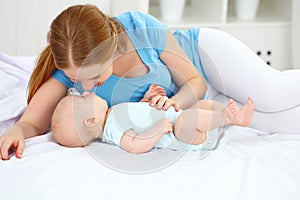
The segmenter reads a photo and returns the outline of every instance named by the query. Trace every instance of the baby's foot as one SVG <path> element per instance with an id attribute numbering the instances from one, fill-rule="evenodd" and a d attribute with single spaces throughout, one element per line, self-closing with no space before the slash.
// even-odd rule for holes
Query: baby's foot
<path id="1" fill-rule="evenodd" d="M 142 102 L 147 102 L 154 96 L 158 95 L 165 96 L 166 94 L 164 88 L 156 84 L 151 84 L 153 85 L 150 85 L 149 89 L 148 89 L 143 98 L 141 101 Z"/>
<path id="2" fill-rule="evenodd" d="M 254 111 L 254 103 L 252 99 L 250 98 L 248 98 L 248 100 L 246 104 L 239 110 L 238 111 L 237 105 L 231 98 L 228 102 L 228 104 L 225 109 L 225 121 L 230 124 L 241 126 L 247 126 L 250 124 Z"/>

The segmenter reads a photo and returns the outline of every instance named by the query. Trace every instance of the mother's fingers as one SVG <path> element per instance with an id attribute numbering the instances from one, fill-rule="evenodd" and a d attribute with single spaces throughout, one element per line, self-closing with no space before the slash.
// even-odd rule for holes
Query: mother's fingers
<path id="1" fill-rule="evenodd" d="M 179 111 L 179 104 L 173 100 L 168 98 L 167 96 L 155 95 L 157 96 L 152 97 L 150 101 L 150 105 L 153 106 L 155 106 L 158 110 L 163 109 L 163 110 L 167 110 L 172 106 L 174 107 L 175 111 Z"/>
<path id="2" fill-rule="evenodd" d="M 2 149 L 2 144 L 4 141 L 1 137 L 0 139 L 0 160 L 4 159 L 3 158 L 2 153 L 1 147 Z"/>
<path id="3" fill-rule="evenodd" d="M 165 96 L 161 96 L 158 101 L 156 107 L 157 109 L 161 109 L 165 108 L 165 106 L 167 102 L 171 103 L 169 98 Z"/>
<path id="4" fill-rule="evenodd" d="M 179 103 L 177 102 L 175 102 L 173 106 L 174 107 L 176 112 L 178 112 L 180 109 Z"/>
<path id="5" fill-rule="evenodd" d="M 4 160 L 8 160 L 9 158 L 8 152 L 11 146 L 12 146 L 13 140 L 9 138 L 5 138 L 7 139 L 2 141 L 0 150 L 1 152 L 0 151 L 1 155 L 1 159 Z"/>
<path id="6" fill-rule="evenodd" d="M 157 95 L 153 96 L 150 100 L 150 105 L 152 106 L 156 106 L 159 100 L 162 96 L 160 95 Z"/>
<path id="7" fill-rule="evenodd" d="M 168 110 L 172 105 L 173 107 L 174 102 L 173 101 L 169 99 L 169 100 L 166 101 L 163 107 L 163 110 L 167 111 L 165 110 Z"/>
<path id="8" fill-rule="evenodd" d="M 169 108 L 173 106 L 176 112 L 178 112 L 180 109 L 179 104 L 173 100 L 172 99 L 168 99 L 165 103 L 163 108 L 164 110 L 168 110 Z"/>
<path id="9" fill-rule="evenodd" d="M 17 158 L 21 158 L 24 150 L 25 145 L 25 141 L 21 139 L 18 141 L 16 153 L 16 155 Z"/>
<path id="10" fill-rule="evenodd" d="M 154 96 L 153 96 L 150 101 L 150 105 L 153 106 L 154 106 L 158 109 L 162 109 L 162 107 L 163 107 L 165 103 L 168 98 L 169 97 L 158 95 Z"/>
<path id="11" fill-rule="evenodd" d="M 24 150 L 25 145 L 25 141 L 23 137 L 12 137 L 8 135 L 6 135 L 0 138 L 0 160 L 8 160 L 12 152 L 15 152 L 17 158 L 21 158 Z"/>

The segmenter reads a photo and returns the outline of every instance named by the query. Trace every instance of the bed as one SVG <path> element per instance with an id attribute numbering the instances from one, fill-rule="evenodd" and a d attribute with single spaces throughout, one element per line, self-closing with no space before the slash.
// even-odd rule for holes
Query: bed
<path id="1" fill-rule="evenodd" d="M 22 159 L 18 159 L 13 156 L 7 161 L 0 161 L 0 199 L 8 200 L 31 199 L 29 200 L 68 199 L 180 199 L 235 200 L 298 200 L 300 196 L 300 134 L 284 133 L 270 133 L 246 127 L 229 126 L 220 130 L 221 136 L 216 147 L 210 150 L 204 150 L 200 152 L 181 152 L 164 149 L 156 149 L 144 154 L 137 155 L 127 153 L 118 147 L 96 141 L 84 148 L 68 148 L 58 145 L 52 140 L 50 131 L 44 135 L 31 138 L 26 140 L 26 147 Z M 1 106 L 0 115 L 0 135 L 18 119 L 26 107 L 26 91 L 27 83 L 35 61 L 35 57 L 15 57 L 0 53 L 0 102 Z M 219 93 L 217 99 L 226 98 Z"/>

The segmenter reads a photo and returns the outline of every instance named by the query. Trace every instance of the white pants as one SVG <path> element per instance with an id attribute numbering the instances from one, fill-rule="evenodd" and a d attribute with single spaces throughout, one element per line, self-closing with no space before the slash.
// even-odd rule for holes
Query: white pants
<path id="1" fill-rule="evenodd" d="M 289 132 L 300 133 L 300 70 L 289 70 L 281 72 L 269 66 L 251 50 L 239 40 L 231 35 L 220 30 L 208 28 L 201 28 L 198 40 L 199 48 L 199 52 L 203 69 L 207 77 L 209 84 L 221 93 L 243 104 L 246 102 L 248 97 L 252 98 L 255 104 L 256 110 L 252 122 L 250 126 L 269 132 Z M 290 120 L 287 124 L 286 120 Z"/>

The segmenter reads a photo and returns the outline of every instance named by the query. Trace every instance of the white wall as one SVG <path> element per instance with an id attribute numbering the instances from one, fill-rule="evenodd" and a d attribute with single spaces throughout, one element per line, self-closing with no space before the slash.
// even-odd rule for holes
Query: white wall
<path id="1" fill-rule="evenodd" d="M 299 10 L 300 6 L 300 1 L 298 0 L 293 0 L 292 10 L 293 8 L 292 15 L 292 25 L 293 29 L 292 30 L 292 49 L 293 55 L 292 53 L 293 63 L 293 67 L 296 68 L 300 69 L 300 14 Z"/>
<path id="2" fill-rule="evenodd" d="M 0 36 L 0 51 L 10 55 L 25 56 L 37 55 L 46 46 L 46 37 L 50 24 L 54 17 L 58 15 L 62 10 L 71 5 L 89 3 L 97 5 L 100 9 L 106 13 L 113 15 L 119 14 L 125 10 L 141 10 L 148 13 L 148 5 L 150 0 L 47 0 L 49 1 L 41 0 L 0 0 L 0 23 L 1 27 Z M 284 53 L 286 53 L 293 56 L 293 62 L 291 65 L 295 68 L 300 68 L 300 36 L 300 0 L 292 0 L 293 3 L 292 8 L 292 43 L 291 41 L 292 50 Z M 277 42 L 274 43 L 278 45 Z"/>
<path id="3" fill-rule="evenodd" d="M 27 56 L 36 55 L 46 46 L 46 36 L 52 20 L 65 8 L 71 5 L 89 3 L 97 5 L 102 10 L 105 12 L 110 12 L 111 0 L 53 0 L 49 1 L 39 0 L 1 0 L 0 5 L 0 22 L 1 26 L 0 37 L 0 51 L 10 55 Z"/>
<path id="4" fill-rule="evenodd" d="M 113 16 L 119 14 L 125 10 L 128 11 L 134 11 L 139 10 L 147 12 L 149 0 L 71 0 L 0 0 L 0 23 L 1 27 L 0 36 L 0 51 L 10 55 L 23 56 L 27 56 L 38 55 L 41 50 L 46 46 L 46 36 L 51 22 L 62 10 L 71 5 L 88 3 L 96 5 L 102 11 Z"/>

